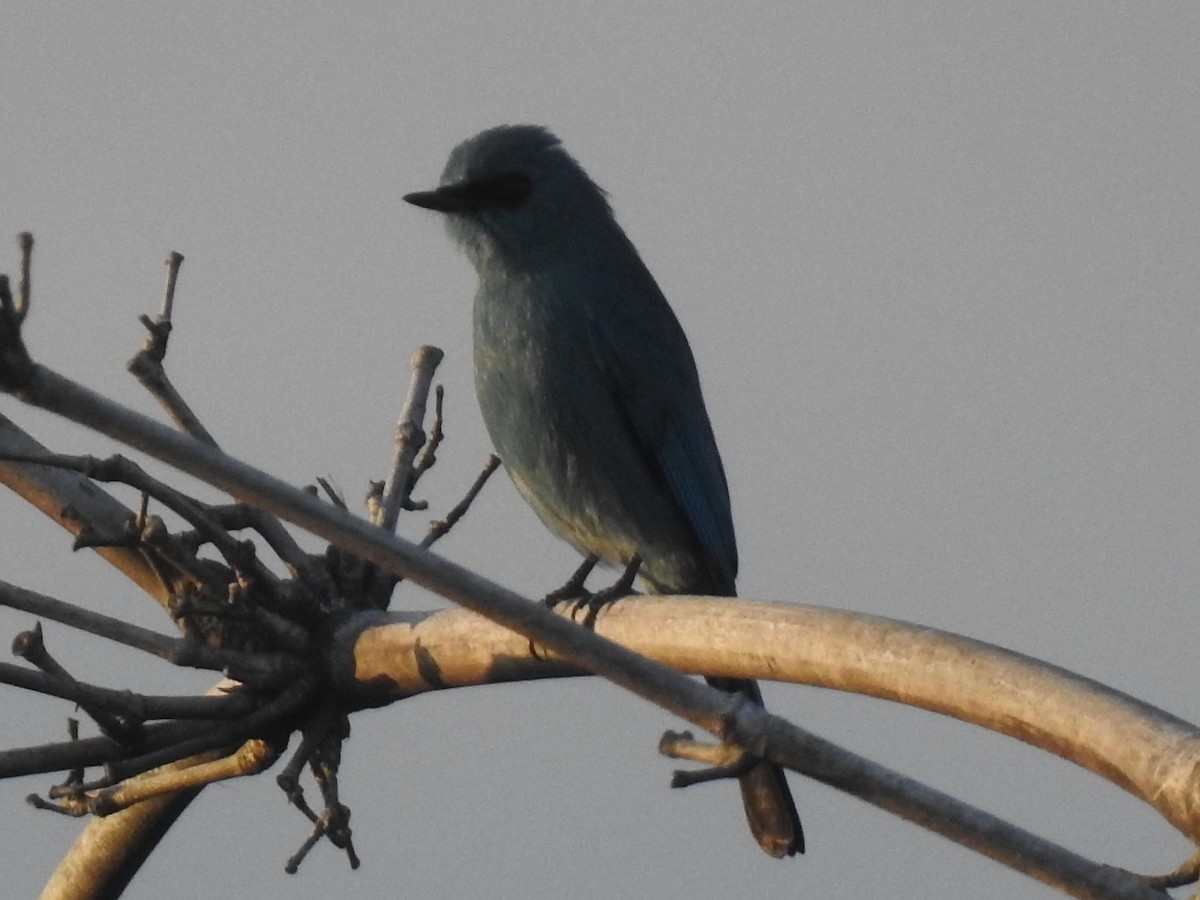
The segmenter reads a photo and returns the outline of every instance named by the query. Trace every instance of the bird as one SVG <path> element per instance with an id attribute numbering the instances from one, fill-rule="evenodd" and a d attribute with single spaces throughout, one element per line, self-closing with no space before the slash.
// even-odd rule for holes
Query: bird
<path id="1" fill-rule="evenodd" d="M 447 230 L 474 266 L 479 282 L 473 305 L 474 378 L 479 405 L 494 448 L 519 493 L 549 529 L 579 550 L 585 561 L 563 591 L 583 593 L 583 581 L 597 560 L 626 567 L 613 592 L 624 595 L 636 574 L 653 593 L 735 596 L 738 559 L 728 486 L 704 400 L 693 354 L 679 321 L 634 246 L 615 219 L 607 196 L 549 129 L 535 125 L 503 125 L 480 132 L 453 148 L 436 189 L 405 194 L 405 202 L 444 214 Z M 804 852 L 801 822 L 781 767 L 759 760 L 738 778 L 751 832 L 764 851 L 778 859 Z M 761 691 L 751 679 L 709 678 L 710 684 L 762 704 Z"/>

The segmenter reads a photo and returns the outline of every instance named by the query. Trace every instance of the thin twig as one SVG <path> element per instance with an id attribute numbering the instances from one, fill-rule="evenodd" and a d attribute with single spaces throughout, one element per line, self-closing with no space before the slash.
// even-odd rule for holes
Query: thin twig
<path id="1" fill-rule="evenodd" d="M 1163 890 L 1175 888 L 1197 883 L 1200 878 L 1200 850 L 1171 873 L 1159 876 L 1139 876 L 1149 886 Z"/>
<path id="2" fill-rule="evenodd" d="M 0 581 L 0 605 L 30 613 L 146 652 L 177 665 L 207 670 L 237 672 L 240 676 L 237 681 L 255 680 L 261 683 L 282 683 L 304 671 L 306 663 L 289 654 L 261 652 L 249 653 L 202 644 L 187 638 L 172 638 L 147 629 Z"/>
<path id="3" fill-rule="evenodd" d="M 31 232 L 21 232 L 18 236 L 20 275 L 15 310 L 18 317 L 18 324 L 23 320 L 28 311 L 31 300 L 31 262 L 34 240 Z"/>
<path id="4" fill-rule="evenodd" d="M 95 530 L 117 533 L 123 530 L 134 513 L 99 485 L 75 473 L 33 465 L 0 462 L 0 483 L 51 519 L 68 533 L 76 536 Z M 98 547 L 96 553 L 130 579 L 159 603 L 165 605 L 172 585 L 164 581 L 146 554 L 137 549 Z M 4 416 L 0 416 L 0 451 L 35 456 L 51 452 Z"/>
<path id="5" fill-rule="evenodd" d="M 102 637 L 168 660 L 178 651 L 179 640 L 142 627 L 4 582 L 0 580 L 0 605 L 58 622 L 73 628 Z"/>
<path id="6" fill-rule="evenodd" d="M 966 806 L 945 795 L 892 773 L 768 714 L 755 704 L 742 704 L 560 618 L 543 607 L 442 558 L 392 536 L 195 441 L 187 439 L 38 365 L 32 375 L 17 387 L 17 396 L 148 452 L 236 496 L 260 505 L 394 573 L 407 577 L 472 610 L 477 611 L 564 657 L 674 712 L 720 737 L 741 744 L 758 756 L 788 765 L 885 807 L 1006 864 L 1053 884 L 1066 885 L 1079 896 L 1162 897 L 1138 880 L 1112 872 L 1036 836 Z"/>
<path id="7" fill-rule="evenodd" d="M 162 309 L 159 315 L 153 319 L 143 314 L 139 320 L 149 332 L 143 348 L 128 361 L 127 369 L 159 403 L 180 428 L 197 439 L 216 447 L 216 441 L 171 382 L 163 366 L 173 325 L 172 320 L 173 304 L 179 269 L 184 258 L 181 254 L 172 251 L 166 259 L 167 277 Z"/>
<path id="8" fill-rule="evenodd" d="M 330 706 L 326 705 L 310 716 L 301 730 L 302 736 L 300 744 L 280 774 L 276 778 L 277 785 L 283 790 L 289 801 L 299 809 L 313 822 L 317 822 L 317 816 L 303 799 L 303 792 L 299 781 L 301 772 L 310 761 L 328 732 L 334 725 L 334 711 Z"/>
<path id="9" fill-rule="evenodd" d="M 436 464 L 437 458 L 437 451 L 444 439 L 444 387 L 439 384 L 434 389 L 434 416 L 433 421 L 428 431 L 428 437 L 413 465 L 412 483 L 415 485 L 424 474 Z"/>
<path id="10" fill-rule="evenodd" d="M 28 308 L 27 300 L 14 302 L 7 274 L 0 274 L 0 387 L 9 391 L 19 391 L 25 388 L 34 377 L 36 366 L 29 355 L 21 336 L 21 325 Z"/>
<path id="11" fill-rule="evenodd" d="M 156 723 L 144 727 L 137 748 L 132 750 L 106 737 L 94 737 L 0 751 L 0 778 L 10 778 L 105 764 L 113 760 L 154 749 L 175 745 L 210 732 L 213 724 L 205 720 Z M 80 781 L 69 776 L 67 783 Z"/>
<path id="12" fill-rule="evenodd" d="M 70 769 L 66 777 L 66 784 L 78 784 L 83 782 L 85 775 L 85 769 L 81 766 L 77 766 Z M 80 740 L 79 733 L 79 720 L 72 717 L 67 718 L 68 734 L 69 742 L 77 742 Z"/>
<path id="13" fill-rule="evenodd" d="M 253 529 L 261 535 L 271 549 L 289 568 L 292 574 L 298 574 L 312 558 L 282 525 L 277 518 L 246 504 L 235 503 L 222 506 L 210 506 L 207 511 L 227 530 Z"/>
<path id="14" fill-rule="evenodd" d="M 262 704 L 246 693 L 233 693 L 221 696 L 165 696 L 143 695 L 124 690 L 111 689 L 84 683 L 71 678 L 35 671 L 10 663 L 0 661 L 0 682 L 31 691 L 68 700 L 86 707 L 93 707 L 110 714 L 124 716 L 136 722 L 158 719 L 197 719 L 212 720 L 235 719 L 246 715 Z"/>
<path id="15" fill-rule="evenodd" d="M 161 318 L 169 322 L 172 318 L 174 297 L 178 275 L 184 256 L 176 251 L 171 251 L 166 260 L 167 276 Z"/>
<path id="16" fill-rule="evenodd" d="M 147 494 L 187 521 L 216 549 L 239 576 L 270 590 L 277 586 L 278 578 L 258 560 L 252 542 L 234 539 L 207 510 L 202 504 L 151 475 L 127 457 L 116 455 L 101 459 L 88 455 L 51 454 L 40 457 L 9 455 L 3 457 L 6 461 L 32 463 L 69 470 L 104 483 L 121 483 Z"/>
<path id="17" fill-rule="evenodd" d="M 182 790 L 198 788 L 220 781 L 257 774 L 270 766 L 278 756 L 278 748 L 271 742 L 260 739 L 252 739 L 245 742 L 235 752 L 210 761 L 200 761 L 196 765 L 151 772 L 128 779 L 110 788 L 99 789 L 81 798 L 84 811 L 103 816 L 108 815 L 149 799 Z"/>
<path id="18" fill-rule="evenodd" d="M 33 628 L 20 633 L 14 639 L 12 646 L 13 653 L 29 662 L 51 677 L 78 686 L 79 682 L 51 655 L 45 645 L 41 623 L 37 622 Z M 122 743 L 128 743 L 136 737 L 140 729 L 140 721 L 133 721 L 128 717 L 122 717 L 104 703 L 92 702 L 84 697 L 72 697 L 104 734 Z"/>
<path id="19" fill-rule="evenodd" d="M 317 477 L 317 483 L 326 496 L 329 501 L 336 507 L 343 510 L 350 510 L 340 490 L 331 479 L 324 477 Z"/>
<path id="20" fill-rule="evenodd" d="M 669 758 L 690 760 L 714 767 L 727 768 L 739 766 L 745 759 L 755 759 L 740 748 L 721 743 L 714 743 L 697 741 L 690 731 L 681 732 L 667 731 L 661 736 L 658 748 L 659 753 Z"/>
<path id="21" fill-rule="evenodd" d="M 323 720 L 320 736 L 314 731 L 315 747 L 309 763 L 322 794 L 325 811 L 315 818 L 313 831 L 297 853 L 289 861 L 284 871 L 293 874 L 320 837 L 326 837 L 332 844 L 345 852 L 352 869 L 358 868 L 360 861 L 354 849 L 350 824 L 351 809 L 339 801 L 337 773 L 340 765 L 342 743 L 349 734 L 349 724 L 344 714 L 331 709 L 331 716 Z M 312 819 L 312 812 L 305 803 L 302 807 Z"/>
<path id="22" fill-rule="evenodd" d="M 741 748 L 727 744 L 696 741 L 691 733 L 666 731 L 660 740 L 658 751 L 669 758 L 686 759 L 706 764 L 708 768 L 700 770 L 675 770 L 670 783 L 671 788 L 682 788 L 702 783 L 739 778 L 744 775 L 758 763 L 758 759 Z"/>
<path id="23" fill-rule="evenodd" d="M 422 346 L 415 351 L 411 359 L 413 374 L 396 429 L 395 450 L 390 470 L 381 499 L 376 524 L 387 532 L 394 532 L 400 513 L 408 501 L 412 487 L 412 467 L 416 455 L 427 439 L 423 427 L 428 395 L 436 369 L 443 357 L 443 352 L 434 346 Z"/>
<path id="24" fill-rule="evenodd" d="M 500 458 L 492 453 L 481 471 L 464 497 L 442 520 L 431 522 L 426 535 L 420 543 L 421 547 L 427 549 L 448 533 L 466 513 L 488 480 L 500 465 Z"/>
<path id="25" fill-rule="evenodd" d="M 251 737 L 262 736 L 265 732 L 276 731 L 285 735 L 291 730 L 282 724 L 310 697 L 314 682 L 308 678 L 299 678 L 289 688 L 253 712 L 239 719 L 210 729 L 206 734 L 139 757 L 114 761 L 106 765 L 107 777 L 86 787 L 87 790 L 108 787 L 127 778 L 171 762 L 215 749 L 233 746 Z"/>
<path id="26" fill-rule="evenodd" d="M 127 368 L 150 393 L 156 398 L 179 427 L 196 438 L 214 447 L 218 446 L 216 439 L 199 419 L 170 380 L 164 366 L 169 338 L 173 328 L 172 315 L 179 272 L 184 256 L 173 250 L 166 259 L 167 276 L 161 312 L 154 320 L 144 315 L 138 318 L 150 333 L 143 347 L 128 363 Z M 279 520 L 260 511 L 255 527 L 278 555 L 289 565 L 299 565 L 303 553 Z"/>

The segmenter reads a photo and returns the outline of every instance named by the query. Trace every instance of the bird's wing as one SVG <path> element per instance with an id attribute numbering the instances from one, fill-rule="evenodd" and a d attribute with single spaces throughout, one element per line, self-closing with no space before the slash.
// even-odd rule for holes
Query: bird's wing
<path id="1" fill-rule="evenodd" d="M 648 271 L 643 269 L 631 286 L 628 272 L 600 287 L 603 300 L 594 311 L 591 331 L 594 350 L 605 382 L 625 420 L 631 436 L 655 477 L 663 482 L 683 512 L 719 583 L 707 587 L 732 594 L 737 573 L 737 554 L 727 482 L 701 392 L 693 356 L 681 326 Z"/>

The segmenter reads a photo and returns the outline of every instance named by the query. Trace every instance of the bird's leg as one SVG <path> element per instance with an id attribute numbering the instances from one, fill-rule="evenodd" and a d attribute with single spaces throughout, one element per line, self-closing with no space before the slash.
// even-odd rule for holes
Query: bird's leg
<path id="1" fill-rule="evenodd" d="M 621 575 L 613 584 L 608 587 L 584 597 L 577 601 L 572 610 L 572 614 L 585 605 L 588 609 L 583 622 L 585 627 L 590 628 L 594 626 L 599 611 L 604 607 L 621 598 L 633 593 L 632 586 L 642 563 L 640 556 L 634 554 Z"/>
<path id="2" fill-rule="evenodd" d="M 585 587 L 586 580 L 599 561 L 598 555 L 589 554 L 571 576 L 565 584 L 545 595 L 542 602 L 551 609 L 559 602 L 563 600 L 571 600 L 575 601 L 590 598 L 590 594 Z"/>
<path id="3" fill-rule="evenodd" d="M 588 601 L 592 596 L 585 586 L 586 580 L 599 561 L 599 556 L 592 554 L 588 554 L 582 563 L 562 586 L 550 592 L 543 597 L 542 601 L 549 609 L 554 609 L 559 602 L 565 600 L 572 601 L 570 609 L 572 614 L 577 610 L 580 603 Z M 531 655 L 536 658 L 541 658 L 537 646 L 531 641 L 529 645 Z"/>

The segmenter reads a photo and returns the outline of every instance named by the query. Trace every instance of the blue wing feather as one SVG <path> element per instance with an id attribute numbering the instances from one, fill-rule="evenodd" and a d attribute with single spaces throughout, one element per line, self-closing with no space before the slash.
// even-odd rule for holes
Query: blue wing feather
<path id="1" fill-rule="evenodd" d="M 632 285 L 624 279 L 608 279 L 600 293 L 607 301 L 594 307 L 592 330 L 595 351 L 606 380 L 624 414 L 630 434 L 655 478 L 665 484 L 690 526 L 716 583 L 688 587 L 733 594 L 737 570 L 737 551 L 726 478 L 702 396 L 694 360 L 684 332 L 648 271 L 640 267 L 639 284 Z"/>

